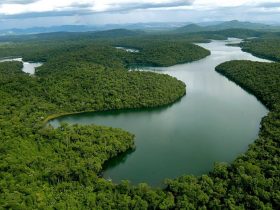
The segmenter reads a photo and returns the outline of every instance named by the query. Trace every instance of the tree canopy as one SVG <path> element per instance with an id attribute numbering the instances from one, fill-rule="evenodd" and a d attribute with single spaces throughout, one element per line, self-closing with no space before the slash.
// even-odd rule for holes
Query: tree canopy
<path id="1" fill-rule="evenodd" d="M 177 63 L 193 61 L 207 56 L 209 52 L 182 39 L 175 41 L 168 41 L 170 34 L 162 40 L 157 37 L 147 39 L 136 37 L 129 33 L 127 38 L 89 41 L 89 37 L 80 40 L 68 39 L 64 36 L 54 39 L 47 35 L 45 41 L 41 42 L 35 40 L 14 43 L 0 46 L 0 56 L 21 56 L 26 60 L 45 62 L 43 66 L 37 69 L 35 76 L 30 76 L 21 71 L 22 62 L 0 62 L 0 208 L 7 209 L 280 209 L 279 171 L 280 107 L 279 103 L 280 89 L 280 63 L 264 63 L 245 61 L 232 61 L 219 65 L 216 70 L 258 97 L 271 111 L 262 121 L 259 137 L 249 148 L 247 152 L 239 157 L 231 164 L 220 163 L 215 165 L 214 170 L 208 174 L 199 177 L 183 176 L 173 180 L 167 180 L 164 189 L 152 188 L 146 184 L 131 185 L 127 180 L 118 185 L 104 179 L 99 175 L 105 162 L 109 159 L 134 148 L 134 135 L 123 130 L 95 125 L 70 125 L 62 124 L 56 129 L 45 124 L 46 120 L 61 114 L 77 112 L 162 106 L 173 102 L 186 94 L 186 87 L 184 83 L 167 75 L 136 71 L 127 71 L 129 67 L 136 65 L 168 66 Z M 116 49 L 120 45 L 139 49 L 140 53 L 131 53 Z"/>

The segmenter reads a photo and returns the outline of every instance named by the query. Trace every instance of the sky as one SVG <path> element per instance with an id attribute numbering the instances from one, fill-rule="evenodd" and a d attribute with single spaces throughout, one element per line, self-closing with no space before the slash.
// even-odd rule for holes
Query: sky
<path id="1" fill-rule="evenodd" d="M 0 0 L 0 29 L 15 28 L 27 28 L 37 26 L 70 25 L 93 25 L 116 24 L 155 22 L 203 22 L 236 20 L 276 24 L 280 24 L 280 0 Z"/>

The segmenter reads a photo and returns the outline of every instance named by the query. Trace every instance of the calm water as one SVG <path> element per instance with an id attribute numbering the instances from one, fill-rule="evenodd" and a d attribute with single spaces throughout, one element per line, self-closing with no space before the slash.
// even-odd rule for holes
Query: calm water
<path id="1" fill-rule="evenodd" d="M 267 114 L 267 109 L 251 95 L 229 80 L 215 72 L 214 68 L 220 63 L 231 60 L 240 59 L 264 61 L 240 50 L 240 48 L 226 46 L 225 43 L 233 43 L 237 40 L 215 42 L 199 45 L 212 51 L 211 56 L 196 62 L 164 68 L 154 69 L 178 78 L 187 84 L 187 95 L 173 105 L 164 108 L 133 111 L 117 111 L 76 115 L 63 117 L 52 121 L 52 126 L 57 126 L 61 122 L 85 124 L 96 124 L 122 128 L 135 134 L 136 150 L 111 161 L 104 172 L 104 177 L 109 178 L 116 182 L 128 178 L 132 183 L 147 182 L 152 185 L 159 185 L 166 178 L 173 178 L 185 174 L 199 175 L 206 173 L 212 169 L 214 162 L 231 162 L 241 153 L 245 152 L 250 144 L 257 138 L 261 118 Z"/>
<path id="2" fill-rule="evenodd" d="M 23 63 L 23 66 L 22 71 L 29 74 L 34 75 L 35 73 L 35 68 L 42 66 L 42 63 L 38 63 L 24 62 L 22 58 L 8 58 L 6 59 L 0 59 L 0 62 L 14 61 L 18 61 Z"/>

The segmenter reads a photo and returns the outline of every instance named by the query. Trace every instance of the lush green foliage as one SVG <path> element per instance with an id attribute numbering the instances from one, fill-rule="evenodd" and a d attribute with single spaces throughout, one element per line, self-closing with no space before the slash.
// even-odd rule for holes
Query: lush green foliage
<path id="1" fill-rule="evenodd" d="M 47 41 L 43 43 L 39 42 L 17 43 L 9 44 L 0 46 L 0 57 L 11 56 L 18 56 L 23 57 L 24 60 L 45 62 L 55 58 L 56 60 L 65 58 L 85 61 L 89 61 L 107 66 L 115 67 L 116 65 L 129 67 L 130 66 L 169 66 L 181 63 L 189 62 L 201 59 L 209 55 L 209 51 L 198 46 L 190 43 L 187 41 L 172 41 L 130 38 L 111 41 L 85 40 L 82 39 L 76 42 L 71 40 L 65 41 L 51 40 L 53 41 Z M 132 53 L 117 49 L 114 47 L 120 45 L 139 49 L 140 53 Z"/>
<path id="2" fill-rule="evenodd" d="M 7 209 L 177 209 L 280 209 L 279 159 L 280 119 L 279 108 L 280 64 L 276 63 L 267 64 L 244 61 L 228 62 L 217 67 L 218 71 L 254 94 L 272 110 L 263 120 L 259 139 L 249 147 L 247 152 L 236 159 L 232 165 L 217 164 L 212 172 L 201 177 L 183 176 L 174 180 L 167 180 L 165 189 L 153 189 L 144 183 L 134 187 L 125 181 L 117 185 L 98 177 L 106 160 L 134 148 L 133 135 L 122 130 L 93 125 L 87 126 L 70 126 L 64 123 L 57 129 L 47 126 L 42 127 L 42 122 L 52 116 L 62 113 L 159 106 L 173 102 L 185 94 L 185 84 L 169 76 L 145 72 L 129 72 L 124 67 L 134 65 L 157 65 L 162 66 L 199 59 L 207 55 L 207 51 L 188 43 L 183 38 L 176 42 L 168 40 L 172 35 L 165 36 L 165 40 L 159 40 L 159 36 L 124 39 L 88 42 L 88 37 L 81 41 L 66 40 L 64 35 L 58 40 L 51 40 L 47 34 L 44 43 L 34 41 L 4 45 L 0 46 L 0 56 L 22 56 L 27 60 L 47 62 L 37 70 L 36 77 L 31 77 L 21 71 L 22 64 L 18 62 L 0 62 L 0 208 Z M 115 48 L 118 45 L 140 49 L 140 53 L 129 53 Z M 199 35 L 200 39 L 205 35 Z M 169 53 L 170 57 L 165 56 Z"/>
<path id="3" fill-rule="evenodd" d="M 206 38 L 211 39 L 226 39 L 229 37 L 239 38 L 243 39 L 253 37 L 259 37 L 265 34 L 266 33 L 258 31 L 246 29 L 240 29 L 236 28 L 238 29 L 227 29 L 215 31 L 207 31 L 203 30 L 198 32 L 191 32 L 193 33 L 188 32 L 184 32 L 184 29 L 182 29 L 181 33 L 182 33 L 189 36 L 192 34 L 199 35 Z M 177 32 L 180 32 L 180 28 L 179 31 Z"/>
<path id="4" fill-rule="evenodd" d="M 55 69 L 54 64 L 47 65 L 43 67 L 38 71 L 38 75 L 43 76 L 38 80 L 44 90 L 41 94 L 45 99 L 62 107 L 64 111 L 72 111 L 103 110 L 127 108 L 155 107 L 171 103 L 185 94 L 185 87 L 184 83 L 166 75 L 148 72 L 134 71 L 129 72 L 123 69 L 110 69 L 96 64 L 71 62 Z M 59 77 L 59 82 L 56 81 Z"/>
<path id="5" fill-rule="evenodd" d="M 280 61 L 280 39 L 275 37 L 273 38 L 253 39 L 242 43 L 241 46 L 243 51 L 249 52 L 255 55 L 263 58 L 270 59 L 276 61 Z"/>
<path id="6" fill-rule="evenodd" d="M 233 20 L 231 21 L 221 22 L 221 23 L 205 26 L 193 24 L 190 24 L 176 29 L 176 31 L 196 32 L 203 31 L 214 31 L 233 30 L 244 30 L 244 32 L 249 31 L 249 30 L 257 32 L 257 31 L 261 32 L 272 31 L 279 31 L 279 27 L 278 26 L 274 26 L 263 24 L 247 22 L 241 22 L 237 20 Z M 246 35 L 246 33 L 243 33 L 243 35 Z"/>
<path id="7" fill-rule="evenodd" d="M 257 96 L 266 106 L 273 110 L 280 104 L 280 90 L 279 86 L 280 82 L 280 63 L 269 63 L 246 61 L 230 61 L 232 62 L 227 62 L 217 67 L 217 71 L 221 73 L 230 79 L 236 82 L 245 89 L 250 92 Z"/>
<path id="8" fill-rule="evenodd" d="M 47 126 L 42 128 L 42 123 L 47 117 L 62 113 L 88 111 L 97 111 L 113 109 L 162 106 L 173 102 L 185 94 L 185 84 L 167 75 L 145 72 L 131 72 L 121 68 L 110 68 L 90 62 L 67 61 L 64 56 L 64 61 L 54 59 L 43 66 L 34 78 L 20 71 L 23 65 L 19 62 L 8 62 L 0 63 L 0 142 L 1 159 L 0 170 L 0 204 L 1 208 L 23 209 L 54 208 L 60 209 L 71 208 L 81 209 L 85 208 L 108 209 L 113 208 L 117 209 L 146 208 L 148 204 L 165 207 L 172 203 L 174 197 L 167 193 L 151 190 L 148 186 L 132 187 L 125 183 L 116 186 L 110 182 L 98 177 L 105 161 L 121 153 L 134 148 L 133 135 L 122 130 L 97 126 L 74 126 L 62 125 L 56 129 Z M 131 187 L 131 192 L 125 191 Z"/>
<path id="9" fill-rule="evenodd" d="M 126 47 L 139 49 L 140 53 L 134 53 L 131 55 L 133 58 L 126 61 L 128 66 L 169 66 L 181 63 L 184 63 L 198 60 L 207 56 L 210 55 L 210 52 L 198 46 L 185 41 L 172 41 L 152 40 L 154 41 L 148 40 L 144 40 L 140 42 L 136 42 L 135 39 L 128 40 L 116 42 L 116 45 L 120 45 Z"/>

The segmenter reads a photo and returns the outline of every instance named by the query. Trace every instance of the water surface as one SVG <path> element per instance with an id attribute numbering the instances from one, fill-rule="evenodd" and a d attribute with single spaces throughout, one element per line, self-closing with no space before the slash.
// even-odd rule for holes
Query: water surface
<path id="1" fill-rule="evenodd" d="M 29 74 L 33 75 L 35 74 L 35 70 L 36 68 L 41 66 L 43 65 L 42 63 L 28 62 L 23 61 L 23 59 L 21 58 L 3 58 L 5 59 L 0 59 L 0 62 L 14 61 L 18 61 L 23 63 L 23 66 L 22 71 Z"/>
<path id="2" fill-rule="evenodd" d="M 136 151 L 130 153 L 114 159 L 110 161 L 104 172 L 104 177 L 118 183 L 125 178 L 134 183 L 147 182 L 152 185 L 159 185 L 166 178 L 173 178 L 185 174 L 201 175 L 211 170 L 215 162 L 232 162 L 240 154 L 246 151 L 248 147 L 257 137 L 261 118 L 267 114 L 268 110 L 254 97 L 226 78 L 214 71 L 217 65 L 226 61 L 239 59 L 259 61 L 266 61 L 241 51 L 239 47 L 230 47 L 225 44 L 238 42 L 241 40 L 231 39 L 227 41 L 214 41 L 210 43 L 199 45 L 210 50 L 212 55 L 199 61 L 165 68 L 149 68 L 175 77 L 187 83 L 187 95 L 172 105 L 167 107 L 156 109 L 131 110 L 81 114 L 57 118 L 50 123 L 54 126 L 58 126 L 60 122 L 84 124 L 96 124 L 122 128 L 135 134 Z"/>
<path id="3" fill-rule="evenodd" d="M 140 50 L 130 48 L 122 47 L 114 47 L 117 49 L 123 50 L 127 52 L 136 53 L 140 52 L 138 51 Z"/>

